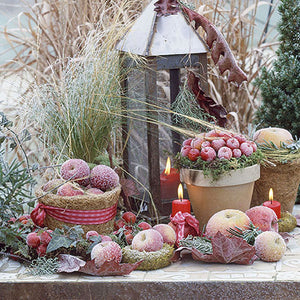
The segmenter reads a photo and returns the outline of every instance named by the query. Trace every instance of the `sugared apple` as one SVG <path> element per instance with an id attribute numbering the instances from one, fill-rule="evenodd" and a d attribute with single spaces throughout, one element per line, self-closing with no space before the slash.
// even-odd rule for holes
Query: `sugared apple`
<path id="1" fill-rule="evenodd" d="M 213 237 L 219 230 L 222 234 L 226 235 L 230 235 L 228 231 L 231 227 L 232 228 L 238 227 L 242 229 L 247 228 L 250 224 L 250 220 L 248 216 L 243 212 L 239 210 L 233 209 L 226 209 L 218 212 L 213 215 L 209 220 L 206 227 L 206 235 Z"/>
<path id="2" fill-rule="evenodd" d="M 275 262 L 280 260 L 284 254 L 286 250 L 286 245 L 284 240 L 281 236 L 281 235 L 276 232 L 272 231 L 265 231 L 257 236 L 255 240 L 254 246 L 256 251 L 256 254 L 261 260 L 269 262 Z"/>
<path id="3" fill-rule="evenodd" d="M 175 244 L 176 240 L 176 234 L 173 228 L 170 226 L 166 224 L 158 224 L 154 226 L 153 229 L 158 231 L 162 236 L 163 238 L 163 242 L 168 244 L 172 246 Z"/>
<path id="4" fill-rule="evenodd" d="M 132 241 L 132 249 L 134 250 L 150 252 L 155 251 L 162 249 L 163 245 L 163 238 L 161 234 L 156 230 L 152 229 L 148 229 L 146 230 L 140 231 L 139 233 L 135 235 Z"/>
<path id="5" fill-rule="evenodd" d="M 266 142 L 270 143 L 270 142 L 274 143 L 277 147 L 279 147 L 281 142 L 287 144 L 288 144 L 292 143 L 293 139 L 292 135 L 291 134 L 288 130 L 281 128 L 274 127 L 270 127 L 268 128 L 264 128 L 256 131 L 253 137 L 254 141 L 258 144 L 265 144 Z"/>
<path id="6" fill-rule="evenodd" d="M 268 207 L 262 206 L 255 206 L 245 211 L 246 214 L 250 219 L 254 226 L 259 228 L 260 230 L 265 231 L 273 231 L 278 232 L 278 219 L 276 214 L 273 210 Z"/>
<path id="7" fill-rule="evenodd" d="M 113 260 L 118 263 L 120 263 L 122 258 L 122 250 L 120 246 L 115 242 L 111 241 L 107 241 L 96 244 L 92 249 L 91 254 L 91 260 L 95 259 L 95 264 L 98 269 L 104 262 L 113 261 Z"/>

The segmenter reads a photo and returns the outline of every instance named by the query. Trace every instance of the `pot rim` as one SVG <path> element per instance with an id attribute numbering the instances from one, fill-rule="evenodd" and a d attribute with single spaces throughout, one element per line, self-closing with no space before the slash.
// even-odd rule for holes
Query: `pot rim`
<path id="1" fill-rule="evenodd" d="M 210 177 L 204 175 L 202 170 L 186 169 L 180 169 L 180 180 L 186 184 L 191 185 L 207 187 L 214 187 L 231 186 L 250 183 L 255 181 L 260 178 L 260 164 L 256 164 L 248 167 L 230 171 L 225 174 L 221 175 L 219 179 L 215 181 Z"/>

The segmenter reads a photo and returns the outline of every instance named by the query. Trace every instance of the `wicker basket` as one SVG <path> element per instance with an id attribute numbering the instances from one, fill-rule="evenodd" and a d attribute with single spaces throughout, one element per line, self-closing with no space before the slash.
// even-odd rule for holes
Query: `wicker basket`
<path id="1" fill-rule="evenodd" d="M 300 181 L 300 160 L 292 162 L 283 164 L 281 163 L 273 162 L 277 165 L 269 165 L 261 166 L 261 172 L 260 179 L 255 182 L 253 194 L 252 196 L 251 207 L 259 205 L 268 200 L 269 200 L 269 189 L 273 187 L 274 195 L 274 200 L 281 202 L 281 211 L 285 212 L 286 211 L 292 213 L 295 202 L 297 196 L 298 188 Z"/>
<path id="2" fill-rule="evenodd" d="M 115 205 L 117 205 L 119 198 L 121 190 L 121 186 L 120 185 L 115 188 L 102 194 L 94 195 L 85 195 L 65 197 L 50 193 L 45 195 L 44 196 L 45 192 L 41 189 L 37 189 L 36 194 L 37 197 L 41 197 L 38 202 L 44 205 L 53 207 L 66 209 L 84 211 L 101 210 L 109 208 Z M 53 230 L 56 228 L 60 228 L 64 225 L 71 227 L 77 225 L 81 225 L 85 233 L 88 231 L 93 230 L 97 231 L 99 234 L 103 234 L 112 233 L 115 219 L 115 215 L 117 211 L 117 207 L 115 207 L 115 212 L 113 218 L 108 221 L 104 223 L 97 224 L 77 224 L 64 222 L 57 219 L 53 217 L 46 213 L 46 217 L 44 221 L 44 225 Z"/>

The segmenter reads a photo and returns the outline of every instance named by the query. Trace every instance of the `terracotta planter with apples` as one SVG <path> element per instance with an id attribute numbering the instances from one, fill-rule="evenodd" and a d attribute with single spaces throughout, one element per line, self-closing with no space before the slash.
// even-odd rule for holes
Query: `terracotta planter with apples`
<path id="1" fill-rule="evenodd" d="M 204 176 L 203 171 L 190 169 L 181 169 L 180 172 L 181 179 L 186 185 L 189 197 L 194 213 L 200 224 L 200 230 L 202 230 L 204 226 L 212 215 L 217 212 L 224 209 L 237 209 L 245 212 L 250 206 L 254 185 L 255 181 L 259 179 L 260 175 L 260 165 L 257 164 L 252 166 L 231 171 L 221 176 L 218 180 L 214 181 L 211 178 Z"/>

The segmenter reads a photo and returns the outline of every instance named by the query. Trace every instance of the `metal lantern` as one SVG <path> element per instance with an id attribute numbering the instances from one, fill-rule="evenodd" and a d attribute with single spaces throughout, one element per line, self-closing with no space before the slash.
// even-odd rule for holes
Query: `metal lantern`
<path id="1" fill-rule="evenodd" d="M 156 103 L 158 97 L 157 76 L 160 69 L 169 71 L 170 103 L 174 102 L 180 90 L 180 69 L 187 67 L 197 67 L 200 74 L 202 90 L 207 91 L 207 47 L 205 43 L 186 19 L 176 1 L 168 1 L 172 3 L 170 10 L 163 13 L 157 9 L 157 3 L 162 1 L 153 0 L 145 9 L 132 27 L 119 42 L 116 47 L 121 53 L 129 53 L 141 56 L 147 61 L 143 69 L 134 74 L 128 73 L 127 77 L 122 83 L 122 92 L 124 99 L 123 108 L 128 109 L 139 109 L 131 105 L 126 99 L 133 98 L 141 100 L 139 105 L 145 105 L 150 119 L 157 119 L 158 115 L 153 108 L 149 108 L 148 104 Z M 163 205 L 166 199 L 161 199 L 160 187 L 161 159 L 160 150 L 159 127 L 156 122 L 141 122 L 128 119 L 123 127 L 126 144 L 123 157 L 125 169 L 150 191 L 154 202 L 159 211 L 163 214 Z M 173 152 L 178 152 L 180 145 L 173 142 L 179 139 L 178 134 L 172 131 Z M 145 148 L 140 147 L 135 141 L 132 134 L 134 130 L 140 142 Z M 125 63 L 122 68 L 129 67 Z"/>

